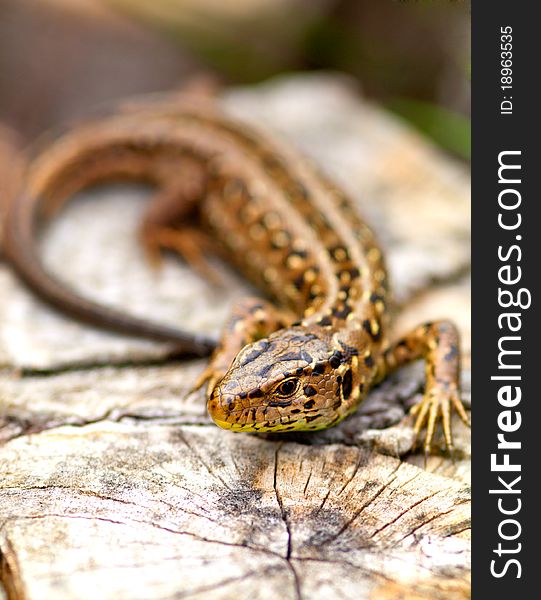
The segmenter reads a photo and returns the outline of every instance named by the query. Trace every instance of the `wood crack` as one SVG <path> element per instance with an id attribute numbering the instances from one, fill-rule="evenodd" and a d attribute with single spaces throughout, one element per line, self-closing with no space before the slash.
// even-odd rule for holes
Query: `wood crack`
<path id="1" fill-rule="evenodd" d="M 71 427 L 82 428 L 104 422 L 120 423 L 126 420 L 130 420 L 148 423 L 156 425 L 186 427 L 195 427 L 202 428 L 215 426 L 207 417 L 194 418 L 187 420 L 182 416 L 151 416 L 129 412 L 113 407 L 100 415 L 90 419 L 67 417 L 63 420 L 53 420 L 41 423 L 15 417 L 3 418 L 4 426 L 0 417 L 0 444 L 29 435 L 35 435 L 62 427 Z M 14 429 L 14 433 L 2 435 L 2 428 L 9 425 Z"/>
<path id="2" fill-rule="evenodd" d="M 211 476 L 219 481 L 225 488 L 231 492 L 234 492 L 231 488 L 219 474 L 214 472 L 214 471 L 206 462 L 202 457 L 193 447 L 188 441 L 181 431 L 179 429 L 178 434 L 178 439 L 186 446 L 205 468 Z"/>
<path id="3" fill-rule="evenodd" d="M 278 475 L 278 469 L 279 453 L 283 443 L 279 443 L 276 447 L 274 459 L 274 469 L 273 486 L 280 513 L 286 529 L 287 535 L 287 549 L 285 557 L 289 568 L 293 576 L 295 596 L 297 600 L 302 600 L 301 587 L 299 576 L 294 566 L 291 561 L 292 549 L 292 534 L 287 512 L 283 504 L 283 501 L 279 492 L 277 483 Z"/>
<path id="4" fill-rule="evenodd" d="M 362 505 L 360 509 L 334 534 L 326 538 L 319 543 L 318 546 L 322 546 L 335 540 L 340 536 L 357 520 L 364 510 L 378 498 L 396 478 L 396 474 L 402 463 L 399 463 L 389 475 L 386 481 L 370 499 Z"/>
<path id="5" fill-rule="evenodd" d="M 33 377 L 46 378 L 68 373 L 83 372 L 102 369 L 106 369 L 111 367 L 120 370 L 142 367 L 149 367 L 171 365 L 179 362 L 183 367 L 188 361 L 201 360 L 201 357 L 185 357 L 174 350 L 167 350 L 161 357 L 123 358 L 111 358 L 104 360 L 76 361 L 55 366 L 47 367 L 25 367 L 15 368 L 5 367 L 0 370 L 9 373 L 14 373 L 22 378 Z"/>
<path id="6" fill-rule="evenodd" d="M 413 504 L 408 507 L 400 513 L 393 519 L 384 525 L 373 532 L 370 537 L 373 538 L 380 533 L 389 527 L 395 524 L 399 519 L 418 506 L 424 502 L 434 497 L 441 492 L 437 491 L 425 497 L 420 499 Z"/>
<path id="7" fill-rule="evenodd" d="M 441 512 L 427 519 L 422 523 L 413 529 L 408 533 L 398 540 L 398 544 L 402 542 L 409 537 L 414 535 L 416 531 L 427 525 L 435 520 L 453 512 L 455 508 L 455 506 L 449 510 L 444 512 Z"/>

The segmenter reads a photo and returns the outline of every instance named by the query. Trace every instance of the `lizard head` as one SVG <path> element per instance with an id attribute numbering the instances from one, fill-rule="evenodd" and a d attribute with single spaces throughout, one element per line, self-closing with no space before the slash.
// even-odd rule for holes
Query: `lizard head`
<path id="1" fill-rule="evenodd" d="M 247 432 L 310 430 L 322 429 L 335 424 L 349 413 L 354 403 L 353 384 L 357 362 L 356 349 L 334 342 L 330 334 L 322 328 L 295 326 L 277 331 L 267 338 L 248 344 L 240 351 L 222 380 L 214 387 L 207 404 L 209 412 L 216 424 L 225 429 Z M 357 398 L 360 390 L 357 383 Z"/>

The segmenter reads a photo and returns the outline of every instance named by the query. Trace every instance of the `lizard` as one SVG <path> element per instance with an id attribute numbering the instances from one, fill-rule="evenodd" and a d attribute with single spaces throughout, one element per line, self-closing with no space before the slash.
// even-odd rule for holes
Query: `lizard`
<path id="1" fill-rule="evenodd" d="M 132 105 L 65 132 L 30 163 L 21 194 L 9 207 L 4 226 L 4 253 L 23 281 L 45 301 L 81 320 L 128 334 L 174 343 L 181 353 L 211 358 L 196 387 L 206 387 L 208 413 L 218 426 L 232 431 L 259 432 L 315 431 L 336 425 L 357 408 L 372 387 L 401 366 L 420 359 L 425 361 L 426 383 L 423 398 L 413 407 L 415 439 L 425 427 L 424 451 L 429 454 L 437 425 L 440 421 L 448 451 L 454 450 L 450 416 L 454 410 L 468 426 L 470 422 L 460 398 L 460 357 L 458 328 L 448 320 L 423 323 L 395 342 L 389 341 L 389 288 L 384 256 L 372 230 L 360 216 L 349 197 L 313 163 L 273 136 L 223 114 L 214 104 L 174 99 Z M 209 235 L 229 260 L 270 299 L 246 298 L 234 306 L 218 343 L 204 336 L 140 319 L 83 298 L 48 271 L 41 259 L 37 237 L 43 226 L 75 194 L 93 184 L 117 179 L 144 180 L 157 188 L 141 223 L 140 238 L 149 256 L 156 258 L 164 250 L 172 250 L 204 268 L 200 248 Z"/>

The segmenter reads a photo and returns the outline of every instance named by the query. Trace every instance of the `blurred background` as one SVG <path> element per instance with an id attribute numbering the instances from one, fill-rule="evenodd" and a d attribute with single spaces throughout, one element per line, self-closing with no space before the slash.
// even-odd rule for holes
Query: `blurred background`
<path id="1" fill-rule="evenodd" d="M 27 142 L 46 130 L 85 114 L 95 105 L 134 94 L 178 88 L 192 76 L 204 73 L 214 74 L 223 84 L 243 84 L 259 82 L 280 73 L 313 70 L 337 71 L 349 74 L 359 82 L 364 94 L 410 122 L 451 154 L 467 162 L 470 156 L 470 8 L 468 1 L 436 0 L 399 1 L 395 0 L 0 0 L 0 120 L 17 129 Z"/>

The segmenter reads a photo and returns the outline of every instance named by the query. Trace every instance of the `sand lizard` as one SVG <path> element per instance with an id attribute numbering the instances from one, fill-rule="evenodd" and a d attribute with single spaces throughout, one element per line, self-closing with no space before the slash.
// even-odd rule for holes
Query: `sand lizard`
<path id="1" fill-rule="evenodd" d="M 308 161 L 299 157 L 291 148 L 221 114 L 219 110 L 197 103 L 173 101 L 128 108 L 66 133 L 35 158 L 27 174 L 25 190 L 7 213 L 4 250 L 22 279 L 44 299 L 80 319 L 123 332 L 175 343 L 183 353 L 213 356 L 199 383 L 207 385 L 209 414 L 221 428 L 248 432 L 316 430 L 334 426 L 356 408 L 372 386 L 396 368 L 421 357 L 426 363 L 426 387 L 423 400 L 414 407 L 416 436 L 426 425 L 425 452 L 429 451 L 437 422 L 441 419 L 447 447 L 452 448 L 450 415 L 453 409 L 468 423 L 459 395 L 459 346 L 457 330 L 449 320 L 422 324 L 402 339 L 390 345 L 387 336 L 389 323 L 387 274 L 382 253 L 370 228 L 361 218 L 346 195 Z M 275 302 L 250 297 L 235 307 L 218 345 L 206 337 L 134 318 L 82 298 L 55 279 L 43 265 L 36 240 L 38 230 L 73 194 L 94 183 L 119 178 L 151 181 L 158 190 L 141 225 L 141 238 L 150 254 L 168 248 L 196 261 L 198 241 L 186 223 L 190 217 L 219 243 L 230 260 Z"/>

